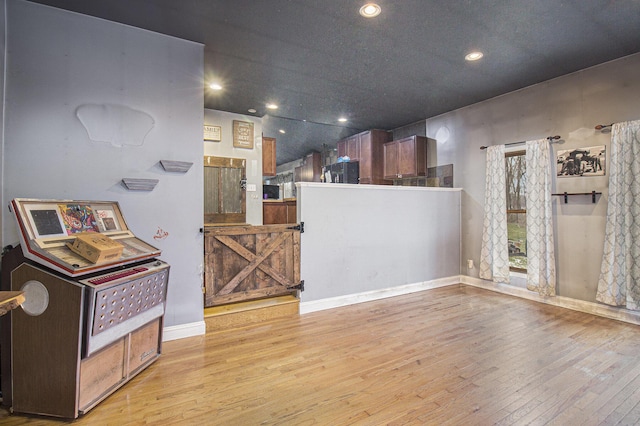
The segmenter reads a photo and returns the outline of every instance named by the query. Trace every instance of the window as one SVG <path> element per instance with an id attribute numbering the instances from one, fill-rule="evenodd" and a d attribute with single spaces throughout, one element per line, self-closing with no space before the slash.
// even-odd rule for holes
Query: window
<path id="1" fill-rule="evenodd" d="M 510 269 L 517 271 L 526 271 L 527 266 L 526 209 L 526 170 L 525 151 L 505 153 L 506 171 L 506 181 L 507 219 Z"/>

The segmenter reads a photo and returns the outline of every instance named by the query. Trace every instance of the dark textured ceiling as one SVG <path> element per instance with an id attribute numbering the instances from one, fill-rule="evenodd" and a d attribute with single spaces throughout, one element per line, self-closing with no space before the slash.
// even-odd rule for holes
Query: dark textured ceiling
<path id="1" fill-rule="evenodd" d="M 205 88 L 205 107 L 242 114 L 254 107 L 256 116 L 268 116 L 263 127 L 264 135 L 277 138 L 278 164 L 299 158 L 324 144 L 335 144 L 338 138 L 371 128 L 392 129 L 569 73 L 640 51 L 640 0 L 379 0 L 383 13 L 375 19 L 363 19 L 357 12 L 365 0 L 40 0 L 36 2 L 106 19 L 205 44 L 205 84 L 215 79 L 224 85 L 224 91 L 212 92 Z M 474 63 L 464 62 L 464 55 L 475 49 L 484 51 L 484 59 Z M 264 106 L 270 101 L 279 104 L 277 112 L 268 112 Z M 336 121 L 340 115 L 349 118 L 345 126 Z M 288 131 L 283 135 L 277 132 L 281 128 Z"/>

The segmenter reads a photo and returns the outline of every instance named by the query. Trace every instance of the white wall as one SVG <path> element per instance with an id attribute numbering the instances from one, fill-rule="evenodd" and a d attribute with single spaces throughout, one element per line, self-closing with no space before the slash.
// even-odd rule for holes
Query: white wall
<path id="1" fill-rule="evenodd" d="M 370 185 L 298 183 L 298 221 L 304 222 L 304 232 L 301 236 L 301 277 L 305 282 L 305 291 L 301 293 L 301 302 L 308 302 L 420 283 L 455 276 L 457 281 L 460 271 L 460 190 L 456 189 Z"/>
<path id="2" fill-rule="evenodd" d="M 204 155 L 246 159 L 246 171 L 247 185 L 252 184 L 256 186 L 256 192 L 246 191 L 246 222 L 253 225 L 262 225 L 262 118 L 208 109 L 204 109 L 204 124 L 221 126 L 221 142 L 204 142 Z M 234 148 L 233 143 L 233 120 L 245 121 L 254 123 L 254 149 Z"/>
<path id="3" fill-rule="evenodd" d="M 550 135 L 561 135 L 564 143 L 555 145 L 553 151 L 605 144 L 609 154 L 610 135 L 594 130 L 594 125 L 640 119 L 640 53 L 546 82 L 426 120 L 427 137 L 437 139 L 437 164 L 454 164 L 454 186 L 464 188 L 462 200 L 462 247 L 461 270 L 463 274 L 478 277 L 478 268 L 469 270 L 466 265 L 466 259 L 473 259 L 478 265 L 481 246 L 484 196 L 485 152 L 478 150 L 480 146 L 543 138 Z M 554 183 L 553 192 L 589 192 L 593 190 L 604 193 L 594 205 L 590 197 L 571 197 L 567 205 L 558 197 L 554 203 L 558 284 L 558 295 L 594 302 L 603 248 L 605 219 L 608 193 L 608 176 L 559 178 Z"/>
<path id="4" fill-rule="evenodd" d="M 18 0 L 7 1 L 7 47 L 3 168 L 4 175 L 2 205 L 17 197 L 52 199 L 111 200 L 119 202 L 129 226 L 137 236 L 163 250 L 161 258 L 171 265 L 165 326 L 203 321 L 201 283 L 203 237 L 199 230 L 202 225 L 203 163 L 202 159 L 203 87 L 203 46 L 193 43 L 110 22 Z M 153 118 L 155 124 L 141 145 L 115 146 L 109 143 L 92 141 L 76 115 L 78 107 L 85 104 L 114 104 L 145 112 Z M 160 179 L 153 192 L 128 191 L 120 184 L 123 177 Z M 16 227 L 13 217 L 3 208 L 3 244 L 18 242 Z M 162 159 L 193 162 L 193 167 L 185 174 L 167 173 L 158 165 Z M 169 233 L 166 239 L 153 239 L 158 231 Z"/>

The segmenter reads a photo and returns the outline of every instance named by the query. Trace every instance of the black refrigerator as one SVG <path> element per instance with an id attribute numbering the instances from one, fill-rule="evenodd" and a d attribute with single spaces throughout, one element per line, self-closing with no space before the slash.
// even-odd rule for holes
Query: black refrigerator
<path id="1" fill-rule="evenodd" d="M 323 168 L 324 182 L 331 183 L 340 183 L 359 184 L 359 163 L 355 161 L 353 162 L 344 162 L 332 164 Z"/>

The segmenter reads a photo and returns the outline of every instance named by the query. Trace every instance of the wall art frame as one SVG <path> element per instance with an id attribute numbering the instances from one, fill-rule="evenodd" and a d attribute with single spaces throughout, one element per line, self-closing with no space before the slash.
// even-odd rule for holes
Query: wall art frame
<path id="1" fill-rule="evenodd" d="M 245 121 L 233 120 L 233 146 L 237 148 L 252 149 L 254 148 L 254 123 Z"/>

